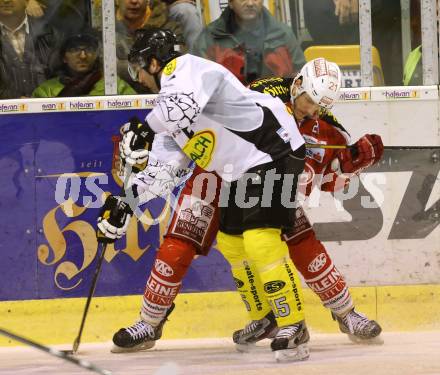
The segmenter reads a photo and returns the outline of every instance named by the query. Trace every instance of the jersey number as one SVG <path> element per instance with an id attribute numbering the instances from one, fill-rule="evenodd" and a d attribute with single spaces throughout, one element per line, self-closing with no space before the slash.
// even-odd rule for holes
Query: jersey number
<path id="1" fill-rule="evenodd" d="M 285 317 L 289 315 L 290 313 L 290 307 L 289 305 L 286 301 L 286 297 L 280 297 L 280 298 L 273 300 L 269 300 L 272 309 L 274 312 L 276 318 L 281 317 Z"/>

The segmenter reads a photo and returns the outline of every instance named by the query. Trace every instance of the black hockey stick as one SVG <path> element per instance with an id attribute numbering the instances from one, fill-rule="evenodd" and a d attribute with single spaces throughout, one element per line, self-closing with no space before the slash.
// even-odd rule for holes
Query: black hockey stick
<path id="1" fill-rule="evenodd" d="M 386 150 L 424 150 L 440 148 L 440 146 L 384 146 L 385 151 Z M 314 148 L 335 149 L 344 149 L 352 147 L 349 145 L 337 145 L 317 144 L 313 144 L 307 143 L 305 144 L 306 148 Z"/>
<path id="2" fill-rule="evenodd" d="M 436 149 L 440 149 L 440 146 L 384 146 L 384 149 L 387 150 L 421 150 Z"/>
<path id="3" fill-rule="evenodd" d="M 82 334 L 90 304 L 96 288 L 97 281 L 101 268 L 104 257 L 106 251 L 107 243 L 99 242 L 97 251 L 98 253 L 101 247 L 101 251 L 95 271 L 90 289 L 83 314 L 81 323 L 79 331 L 77 336 L 75 340 L 74 340 L 72 352 L 66 350 L 65 353 L 70 354 L 75 354 L 79 347 Z"/>
<path id="4" fill-rule="evenodd" d="M 78 366 L 91 371 L 104 375 L 111 375 L 112 372 L 102 369 L 91 363 L 71 356 L 63 352 L 50 347 L 45 346 L 29 339 L 19 336 L 8 331 L 4 329 L 0 328 L 0 334 L 27 345 L 35 348 L 42 351 L 46 352 L 51 355 L 62 359 L 70 362 Z"/>

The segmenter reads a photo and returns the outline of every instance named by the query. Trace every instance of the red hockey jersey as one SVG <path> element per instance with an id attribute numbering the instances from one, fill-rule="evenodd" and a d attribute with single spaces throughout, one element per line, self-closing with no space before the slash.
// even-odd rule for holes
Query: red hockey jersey
<path id="1" fill-rule="evenodd" d="M 317 114 L 316 118 L 308 118 L 299 123 L 299 130 L 308 145 L 306 155 L 306 162 L 303 176 L 299 180 L 300 191 L 306 195 L 310 194 L 314 186 L 324 191 L 333 191 L 341 189 L 348 183 L 348 179 L 340 171 L 337 156 L 341 149 L 336 148 L 328 148 L 312 147 L 312 145 L 347 145 L 350 141 L 350 135 L 337 120 L 331 112 L 323 109 Z M 255 81 L 249 85 L 250 89 L 266 93 L 279 98 L 283 101 L 291 112 L 291 102 L 290 87 L 293 81 L 293 78 L 272 77 Z"/>

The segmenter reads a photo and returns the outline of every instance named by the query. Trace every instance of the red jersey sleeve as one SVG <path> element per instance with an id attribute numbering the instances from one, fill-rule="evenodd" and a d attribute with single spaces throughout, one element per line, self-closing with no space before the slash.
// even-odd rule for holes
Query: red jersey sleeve
<path id="1" fill-rule="evenodd" d="M 304 178 L 300 179 L 300 190 L 308 196 L 312 190 L 316 185 L 321 191 L 334 191 L 342 189 L 348 184 L 349 180 L 341 173 L 337 156 L 340 150 L 332 148 L 320 148 L 319 145 L 348 145 L 350 136 L 331 114 L 325 112 L 325 116 L 320 115 L 319 119 L 307 119 L 301 124 L 299 129 L 305 140 L 311 147 L 307 148 L 306 156 L 305 173 Z M 317 147 L 312 147 L 315 143 Z"/>

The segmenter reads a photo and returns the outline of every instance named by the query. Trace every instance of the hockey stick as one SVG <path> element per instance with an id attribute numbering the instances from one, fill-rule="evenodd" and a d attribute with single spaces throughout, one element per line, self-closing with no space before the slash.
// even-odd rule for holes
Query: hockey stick
<path id="1" fill-rule="evenodd" d="M 110 375 L 113 373 L 107 370 L 102 369 L 91 363 L 74 357 L 70 356 L 64 352 L 55 349 L 50 347 L 45 346 L 29 339 L 19 336 L 8 331 L 4 329 L 0 328 L 0 334 L 27 345 L 35 348 L 42 351 L 46 352 L 51 355 L 62 359 L 70 362 L 78 366 L 91 371 L 104 375 Z"/>
<path id="2" fill-rule="evenodd" d="M 100 248 L 101 247 L 101 251 L 95 271 L 90 289 L 83 314 L 81 323 L 79 331 L 77 336 L 75 340 L 74 340 L 72 352 L 66 350 L 65 353 L 70 353 L 74 354 L 77 352 L 80 342 L 87 315 L 92 298 L 94 294 L 98 277 L 102 264 L 107 247 L 107 243 L 100 242 L 101 246 L 100 246 L 98 245 L 98 253 Z"/>
<path id="3" fill-rule="evenodd" d="M 107 246 L 107 242 L 99 242 L 97 251 L 98 253 L 101 244 L 101 253 L 99 257 L 97 267 L 96 265 L 95 271 L 92 282 L 86 302 L 79 331 L 77 336 L 74 341 L 72 350 L 66 350 L 62 352 L 69 355 L 76 353 L 79 347 L 81 338 L 90 304 L 95 291 L 96 286 L 98 277 L 101 269 Z M 125 162 L 123 161 L 120 165 L 120 172 L 122 167 L 125 175 Z M 125 196 L 125 182 L 126 178 L 124 178 L 124 186 L 120 194 Z M 105 238 L 105 236 L 97 234 L 100 237 Z"/>
<path id="4" fill-rule="evenodd" d="M 440 148 L 440 146 L 384 146 L 385 151 L 386 150 L 424 150 Z M 336 145 L 316 144 L 312 144 L 306 143 L 305 146 L 307 148 L 313 148 L 334 149 L 346 149 L 352 147 L 349 145 Z"/>

